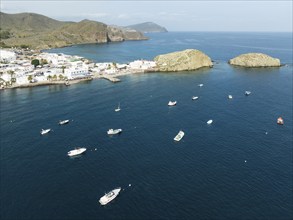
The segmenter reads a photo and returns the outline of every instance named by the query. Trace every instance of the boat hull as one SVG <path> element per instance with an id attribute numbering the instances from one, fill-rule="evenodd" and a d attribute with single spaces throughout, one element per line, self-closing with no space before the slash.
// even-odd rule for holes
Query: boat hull
<path id="1" fill-rule="evenodd" d="M 185 134 L 183 131 L 179 131 L 179 133 L 174 137 L 174 141 L 178 141 L 177 142 L 181 140 Z"/>
<path id="2" fill-rule="evenodd" d="M 121 188 L 117 188 L 109 192 L 100 198 L 99 203 L 102 205 L 106 205 L 113 200 L 118 196 L 121 190 Z"/>
<path id="3" fill-rule="evenodd" d="M 78 149 L 72 150 L 67 153 L 67 155 L 71 157 L 74 156 L 80 155 L 86 151 L 86 148 L 80 148 Z"/>
<path id="4" fill-rule="evenodd" d="M 116 130 L 111 129 L 107 131 L 108 136 L 109 135 L 113 135 L 118 134 L 122 132 L 122 129 L 114 129 Z"/>

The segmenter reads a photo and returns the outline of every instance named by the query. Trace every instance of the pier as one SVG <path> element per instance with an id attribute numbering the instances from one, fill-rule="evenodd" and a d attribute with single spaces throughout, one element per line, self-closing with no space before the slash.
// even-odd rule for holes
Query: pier
<path id="1" fill-rule="evenodd" d="M 112 76 L 106 76 L 104 75 L 100 78 L 106 79 L 114 83 L 122 81 L 120 79 Z"/>

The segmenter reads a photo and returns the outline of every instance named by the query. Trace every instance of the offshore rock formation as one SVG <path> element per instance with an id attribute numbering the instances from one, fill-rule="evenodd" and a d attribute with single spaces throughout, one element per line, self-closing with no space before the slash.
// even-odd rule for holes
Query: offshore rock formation
<path id="1" fill-rule="evenodd" d="M 204 67 L 212 67 L 213 65 L 211 59 L 207 55 L 202 52 L 198 50 L 192 49 L 187 49 L 187 50 L 176 52 L 166 54 L 157 56 L 153 59 L 155 60 L 159 71 L 168 71 L 172 72 L 176 71 L 195 70 Z"/>
<path id="2" fill-rule="evenodd" d="M 265 54 L 259 53 L 246 53 L 248 54 L 243 54 L 236 57 L 232 59 L 230 59 L 228 63 L 232 65 L 247 67 L 278 67 L 281 65 L 279 59 L 271 57 Z"/>

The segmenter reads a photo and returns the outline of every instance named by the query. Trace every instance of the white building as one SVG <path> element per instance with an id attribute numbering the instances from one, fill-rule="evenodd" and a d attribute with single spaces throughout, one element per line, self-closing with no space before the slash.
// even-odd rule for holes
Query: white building
<path id="1" fill-rule="evenodd" d="M 156 67 L 156 63 L 154 61 L 140 60 L 135 60 L 137 61 L 130 62 L 129 65 L 131 69 L 139 69 L 143 70 L 150 69 Z"/>
<path id="2" fill-rule="evenodd" d="M 8 63 L 12 61 L 16 60 L 16 53 L 12 52 L 13 51 L 4 50 L 0 49 L 0 62 Z"/>
<path id="3" fill-rule="evenodd" d="M 89 76 L 88 68 L 86 67 L 70 67 L 72 68 L 68 68 L 64 69 L 64 74 L 68 79 L 72 79 L 83 78 Z"/>

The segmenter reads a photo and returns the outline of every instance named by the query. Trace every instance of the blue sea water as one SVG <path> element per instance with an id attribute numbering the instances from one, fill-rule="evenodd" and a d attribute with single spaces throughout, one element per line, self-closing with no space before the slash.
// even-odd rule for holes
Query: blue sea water
<path id="1" fill-rule="evenodd" d="M 98 62 L 106 61 L 127 62 L 140 58 L 151 59 L 158 54 L 190 48 L 201 49 L 215 61 L 214 68 L 188 72 L 135 74 L 122 77 L 122 82 L 114 84 L 104 80 L 95 80 L 66 87 L 60 85 L 0 91 L 1 103 L 1 156 L 0 190 L 1 194 L 0 219 L 289 219 L 293 219 L 292 165 L 292 33 L 171 33 L 149 34 L 149 41 L 132 41 L 119 43 L 84 45 L 55 49 L 50 51 L 84 56 Z M 262 52 L 281 59 L 284 66 L 277 68 L 246 69 L 233 67 L 227 64 L 228 59 L 245 52 Z M 120 186 L 123 190 L 114 201 L 103 207 L 97 202 L 105 192 Z M 78 158 L 68 158 L 67 152 L 77 146 L 87 147 L 87 152 Z M 122 135 L 110 137 L 105 132 L 110 128 L 123 128 Z M 184 138 L 176 144 L 173 139 L 181 128 L 185 133 Z M 42 128 L 52 128 L 52 132 L 44 136 L 39 133 Z M 59 126 L 58 120 L 71 119 L 69 125 Z M 167 107 L 168 100 L 177 100 L 177 107 Z M 279 116 L 283 117 L 285 123 L 282 127 L 275 123 Z M 120 101 L 122 111 L 114 111 Z M 249 97 L 244 95 L 245 90 L 253 91 Z M 209 119 L 213 119 L 213 125 L 205 124 Z M 192 101 L 191 96 L 199 96 L 198 100 Z M 228 94 L 234 95 L 232 101 L 227 98 Z"/>

